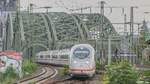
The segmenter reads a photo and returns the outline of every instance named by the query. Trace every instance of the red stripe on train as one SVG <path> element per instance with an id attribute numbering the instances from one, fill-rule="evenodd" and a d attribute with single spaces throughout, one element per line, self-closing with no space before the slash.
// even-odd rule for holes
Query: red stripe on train
<path id="1" fill-rule="evenodd" d="M 84 68 L 73 68 L 75 69 L 70 69 L 70 71 L 92 71 L 96 69 L 94 68 L 88 69 Z"/>

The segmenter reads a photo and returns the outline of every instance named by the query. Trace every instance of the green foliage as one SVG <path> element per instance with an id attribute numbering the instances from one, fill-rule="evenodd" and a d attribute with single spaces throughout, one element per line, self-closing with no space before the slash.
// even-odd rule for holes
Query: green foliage
<path id="1" fill-rule="evenodd" d="M 123 62 L 115 63 L 111 65 L 106 67 L 106 71 L 107 70 L 105 74 L 106 75 L 105 79 L 106 78 L 108 82 L 107 84 L 136 84 L 136 82 L 138 79 L 138 73 L 128 62 L 124 61 Z"/>
<path id="2" fill-rule="evenodd" d="M 27 75 L 33 73 L 35 70 L 36 72 L 37 66 L 38 65 L 31 60 L 24 60 L 22 67 L 22 71 L 24 75 Z"/>
<path id="3" fill-rule="evenodd" d="M 19 77 L 15 71 L 12 67 L 8 67 L 5 73 L 0 73 L 0 84 L 10 84 L 16 80 L 14 79 L 17 79 Z"/>
<path id="4" fill-rule="evenodd" d="M 143 64 L 146 65 L 150 66 L 150 61 L 145 61 L 147 60 L 143 59 Z"/>
<path id="5" fill-rule="evenodd" d="M 100 70 L 101 68 L 101 66 L 100 61 L 96 61 L 96 70 Z"/>
<path id="6" fill-rule="evenodd" d="M 145 70 L 145 72 L 144 70 L 142 74 L 145 76 L 149 76 L 150 78 L 150 70 Z"/>
<path id="7" fill-rule="evenodd" d="M 59 70 L 59 75 L 64 76 L 68 74 L 69 70 L 69 66 L 67 65 L 62 66 L 65 67 L 60 69 Z"/>
<path id="8" fill-rule="evenodd" d="M 140 79 L 140 81 L 139 79 L 138 84 L 150 84 L 150 70 L 143 70 L 145 71 L 140 71 L 140 76 L 141 74 Z"/>
<path id="9" fill-rule="evenodd" d="M 69 66 L 67 65 L 65 65 L 63 71 L 62 70 L 63 75 L 64 75 L 68 74 L 69 70 Z"/>

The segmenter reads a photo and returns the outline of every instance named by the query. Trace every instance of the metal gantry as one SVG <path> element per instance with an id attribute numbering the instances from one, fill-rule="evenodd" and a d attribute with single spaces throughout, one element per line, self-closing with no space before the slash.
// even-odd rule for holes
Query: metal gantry
<path id="1" fill-rule="evenodd" d="M 103 38 L 104 44 L 104 46 L 109 46 L 108 45 L 108 36 L 111 35 L 112 39 L 112 48 L 117 48 L 116 46 L 120 44 L 120 39 L 115 37 L 118 36 L 118 35 L 111 23 L 105 16 L 98 14 L 70 14 L 62 12 L 58 12 L 40 13 L 35 13 L 21 12 L 17 20 L 17 17 L 15 13 L 10 13 L 8 14 L 6 32 L 5 42 L 4 40 L 5 45 L 4 49 L 7 50 L 15 50 L 21 52 L 26 56 L 33 56 L 37 52 L 45 50 L 62 49 L 64 49 L 69 48 L 75 44 L 82 43 L 89 43 L 95 47 L 95 41 L 96 39 L 98 44 L 98 48 L 99 50 L 101 46 L 100 42 L 103 40 L 100 38 Z M 99 34 L 102 32 L 97 28 L 101 28 L 101 27 L 102 23 L 103 24 L 103 31 L 103 35 Z M 100 20 L 103 18 L 104 19 L 104 23 Z M 106 47 L 106 51 L 107 51 L 107 47 Z"/>

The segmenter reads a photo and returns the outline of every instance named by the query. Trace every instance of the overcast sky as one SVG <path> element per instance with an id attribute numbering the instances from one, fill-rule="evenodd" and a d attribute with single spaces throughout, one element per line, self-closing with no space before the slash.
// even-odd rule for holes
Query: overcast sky
<path id="1" fill-rule="evenodd" d="M 127 18 L 129 22 L 130 14 L 130 6 L 138 6 L 138 8 L 134 9 L 135 13 L 134 11 L 134 21 L 136 22 L 140 22 L 144 20 L 145 17 L 146 19 L 146 20 L 150 19 L 150 13 L 148 14 L 144 14 L 144 12 L 150 12 L 150 0 L 102 0 L 106 2 L 105 6 L 107 7 L 110 6 L 116 6 L 123 7 L 124 9 L 124 13 L 121 8 L 118 8 L 112 9 L 112 13 L 110 9 L 111 8 L 106 8 L 105 10 L 105 14 L 111 21 L 112 22 L 123 22 L 124 20 L 124 14 L 127 14 Z M 36 7 L 50 6 L 54 7 L 49 10 L 51 12 L 71 12 L 66 9 L 72 9 L 72 8 L 74 9 L 84 7 L 91 6 L 92 8 L 92 12 L 95 13 L 99 13 L 99 9 L 97 8 L 98 6 L 98 1 L 102 1 L 100 0 L 21 0 L 21 5 L 23 10 L 27 9 L 27 5 L 28 7 L 29 3 L 32 3 L 36 5 Z M 43 9 L 34 9 L 34 12 L 44 12 L 47 10 Z M 85 10 L 82 12 L 86 13 L 89 13 L 89 10 Z M 81 11 L 77 11 L 75 12 L 79 12 Z M 136 29 L 135 30 L 136 32 Z"/>

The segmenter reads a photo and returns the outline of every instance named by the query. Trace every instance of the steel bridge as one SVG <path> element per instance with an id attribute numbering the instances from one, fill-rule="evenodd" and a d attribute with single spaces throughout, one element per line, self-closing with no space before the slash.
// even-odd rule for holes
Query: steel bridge
<path id="1" fill-rule="evenodd" d="M 62 12 L 39 13 L 34 13 L 22 12 L 19 14 L 13 13 L 9 13 L 7 17 L 6 33 L 4 43 L 4 50 L 15 50 L 24 54 L 24 56 L 35 55 L 36 52 L 43 50 L 47 50 L 60 49 L 69 48 L 75 44 L 82 43 L 89 43 L 95 47 L 98 52 L 102 49 L 104 49 L 107 53 L 108 43 L 108 38 L 110 34 L 112 41 L 112 50 L 119 48 L 120 44 L 120 38 L 115 36 L 119 36 L 118 35 L 111 23 L 106 17 L 99 14 L 70 14 Z"/>

